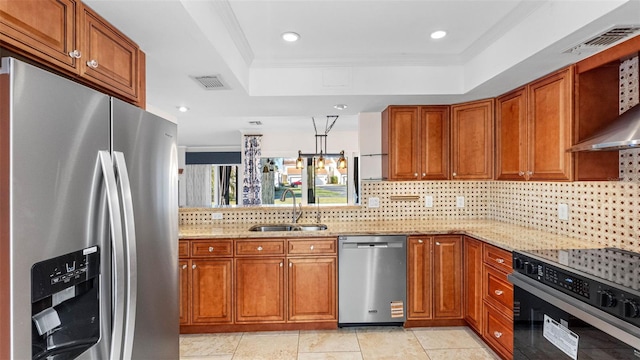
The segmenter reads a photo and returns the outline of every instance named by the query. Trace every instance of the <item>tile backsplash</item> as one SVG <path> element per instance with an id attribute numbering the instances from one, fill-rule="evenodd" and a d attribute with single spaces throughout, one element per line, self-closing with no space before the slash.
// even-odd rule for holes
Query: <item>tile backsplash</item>
<path id="1" fill-rule="evenodd" d="M 597 242 L 603 245 L 636 251 L 640 251 L 640 182 L 627 180 L 603 182 L 516 182 L 494 181 L 424 181 L 402 182 L 366 181 L 362 183 L 362 206 L 341 206 L 316 208 L 309 206 L 304 208 L 301 222 L 315 222 L 317 210 L 321 215 L 321 222 L 351 221 L 443 219 L 488 219 Z M 180 224 L 253 223 L 286 222 L 291 221 L 291 207 L 203 209 L 180 209 Z M 557 206 L 562 203 L 569 206 L 569 220 L 559 220 Z M 379 208 L 368 208 L 368 198 L 377 197 L 380 204 Z M 631 168 L 631 174 L 637 178 L 640 168 L 640 163 L 636 160 L 636 165 Z M 394 196 L 413 195 L 416 200 L 394 200 Z M 425 198 L 428 194 L 433 197 L 433 207 L 425 207 Z M 456 205 L 456 196 L 464 196 L 464 207 L 460 208 Z M 211 220 L 214 212 L 223 214 L 224 220 Z"/>

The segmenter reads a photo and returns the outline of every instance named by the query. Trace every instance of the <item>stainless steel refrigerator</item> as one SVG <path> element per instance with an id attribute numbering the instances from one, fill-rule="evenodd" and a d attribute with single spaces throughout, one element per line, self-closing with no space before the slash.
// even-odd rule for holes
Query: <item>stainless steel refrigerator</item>
<path id="1" fill-rule="evenodd" d="M 178 229 L 176 125 L 131 105 L 12 58 L 2 58 L 0 73 L 0 359 L 179 359 L 179 327 L 178 300 L 177 236 Z"/>

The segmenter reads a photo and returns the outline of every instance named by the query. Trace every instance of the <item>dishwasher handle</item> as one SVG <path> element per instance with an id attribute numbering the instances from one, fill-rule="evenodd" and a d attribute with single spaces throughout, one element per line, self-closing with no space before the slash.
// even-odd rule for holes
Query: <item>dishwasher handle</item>
<path id="1" fill-rule="evenodd" d="M 386 243 L 378 242 L 379 243 L 360 242 L 362 243 L 357 243 L 357 247 L 358 249 L 367 248 L 389 248 L 388 243 L 384 242 Z"/>
<path id="2" fill-rule="evenodd" d="M 397 248 L 401 248 L 404 246 L 402 242 L 342 242 L 342 249 L 376 249 Z"/>

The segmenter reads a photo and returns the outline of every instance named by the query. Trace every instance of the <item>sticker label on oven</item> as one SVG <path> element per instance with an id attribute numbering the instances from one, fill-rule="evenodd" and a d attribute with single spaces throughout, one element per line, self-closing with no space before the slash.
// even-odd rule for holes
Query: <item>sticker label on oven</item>
<path id="1" fill-rule="evenodd" d="M 544 317 L 543 332 L 543 336 L 555 346 L 573 359 L 577 360 L 579 336 L 545 314 Z"/>

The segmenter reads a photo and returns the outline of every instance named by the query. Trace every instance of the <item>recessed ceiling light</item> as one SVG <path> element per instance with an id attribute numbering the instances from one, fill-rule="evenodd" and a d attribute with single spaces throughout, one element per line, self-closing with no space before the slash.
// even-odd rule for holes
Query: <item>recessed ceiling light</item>
<path id="1" fill-rule="evenodd" d="M 300 37 L 300 35 L 294 32 L 286 32 L 282 34 L 282 38 L 286 41 L 289 42 L 293 42 L 297 41 Z"/>
<path id="2" fill-rule="evenodd" d="M 345 110 L 348 106 L 345 104 L 337 104 L 333 106 L 335 107 L 333 108 L 340 110 Z"/>
<path id="3" fill-rule="evenodd" d="M 183 113 L 189 111 L 189 108 L 185 106 L 177 106 L 178 111 L 183 112 Z"/>
<path id="4" fill-rule="evenodd" d="M 433 39 L 440 39 L 446 36 L 446 31 L 440 30 L 431 33 L 430 37 Z"/>

